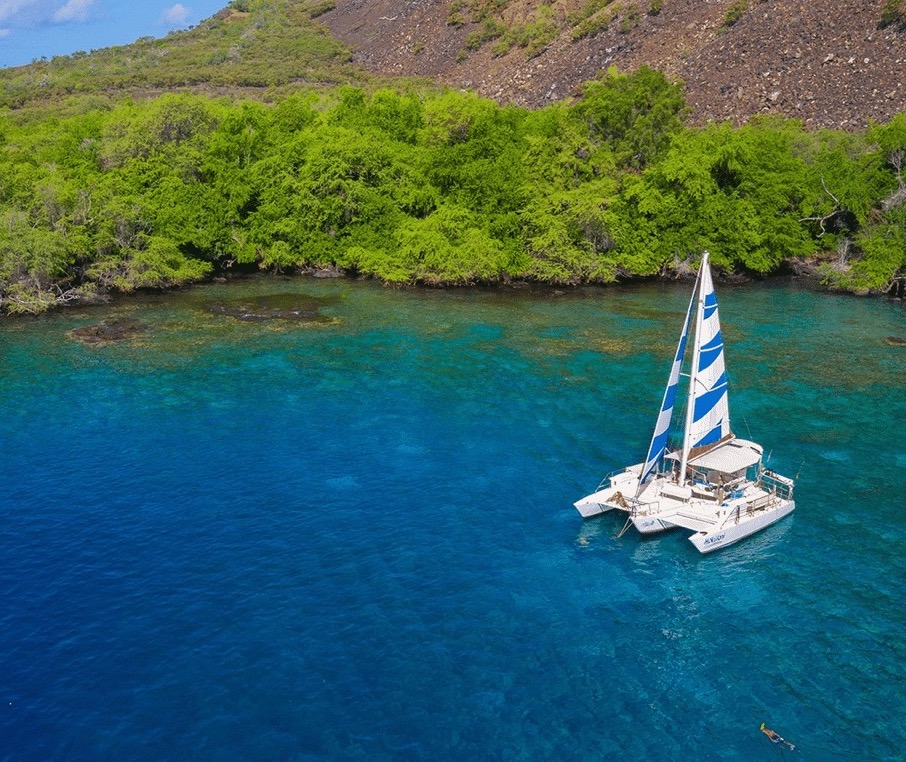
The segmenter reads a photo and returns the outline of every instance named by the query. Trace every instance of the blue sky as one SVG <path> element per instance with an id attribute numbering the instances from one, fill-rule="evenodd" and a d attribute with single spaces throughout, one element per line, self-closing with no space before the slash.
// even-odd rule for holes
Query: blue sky
<path id="1" fill-rule="evenodd" d="M 0 68 L 30 63 L 35 59 L 129 43 L 143 36 L 159 37 L 174 29 L 183 29 L 209 17 L 229 4 L 229 0 L 184 0 L 180 3 L 169 0 L 132 1 L 128 0 L 0 0 Z"/>

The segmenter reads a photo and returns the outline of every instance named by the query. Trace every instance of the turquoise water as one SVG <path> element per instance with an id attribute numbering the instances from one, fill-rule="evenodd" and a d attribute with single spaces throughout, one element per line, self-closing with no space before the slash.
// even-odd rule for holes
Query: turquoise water
<path id="1" fill-rule="evenodd" d="M 689 284 L 574 291 L 404 291 L 347 281 L 255 280 L 0 324 L 0 591 L 0 760 L 129 760 L 652 759 L 752 760 L 783 756 L 757 729 L 765 720 L 813 760 L 900 759 L 906 742 L 906 607 L 906 498 L 906 349 L 885 345 L 885 335 L 906 335 L 906 314 L 900 304 L 812 293 L 793 284 L 719 287 L 735 431 L 764 443 L 776 470 L 798 476 L 796 514 L 740 545 L 703 558 L 679 532 L 641 541 L 611 515 L 583 522 L 571 506 L 609 471 L 643 458 L 688 296 Z M 324 321 L 240 321 L 211 307 L 239 297 L 300 305 Z M 149 330 L 129 343 L 86 348 L 66 332 L 111 316 L 139 318 Z"/>

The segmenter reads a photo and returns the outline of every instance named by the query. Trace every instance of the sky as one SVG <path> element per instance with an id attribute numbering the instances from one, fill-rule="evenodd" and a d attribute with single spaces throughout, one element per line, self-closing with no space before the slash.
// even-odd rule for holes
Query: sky
<path id="1" fill-rule="evenodd" d="M 180 2 L 164 0 L 0 0 L 0 67 L 23 65 L 38 59 L 130 43 L 143 36 L 160 37 L 175 29 L 184 29 L 210 16 L 229 4 L 229 0 L 184 0 Z"/>

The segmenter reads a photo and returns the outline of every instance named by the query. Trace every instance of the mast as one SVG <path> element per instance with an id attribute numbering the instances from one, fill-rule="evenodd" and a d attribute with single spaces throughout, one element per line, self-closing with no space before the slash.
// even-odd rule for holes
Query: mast
<path id="1" fill-rule="evenodd" d="M 683 486 L 686 481 L 686 472 L 691 444 L 690 438 L 693 422 L 694 410 L 695 388 L 697 381 L 700 352 L 700 344 L 704 307 L 704 301 L 702 293 L 703 276 L 708 265 L 709 252 L 705 249 L 696 284 L 696 289 L 694 296 L 697 303 L 694 337 L 694 347 L 688 392 L 686 416 L 682 448 L 682 455 L 680 469 L 677 479 L 678 485 Z"/>

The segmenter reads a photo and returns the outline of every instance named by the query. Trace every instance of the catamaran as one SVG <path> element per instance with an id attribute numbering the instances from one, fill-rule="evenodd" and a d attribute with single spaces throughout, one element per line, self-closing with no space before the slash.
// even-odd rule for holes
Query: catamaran
<path id="1" fill-rule="evenodd" d="M 573 504 L 585 519 L 614 509 L 629 514 L 623 532 L 633 525 L 643 536 L 678 527 L 693 531 L 689 541 L 704 554 L 730 545 L 780 520 L 794 510 L 794 481 L 764 467 L 762 445 L 734 436 L 730 426 L 728 388 L 718 307 L 709 264 L 709 254 L 704 253 L 645 461 L 605 478 L 596 491 Z M 694 310 L 695 318 L 692 361 L 690 369 L 686 413 L 681 447 L 671 451 L 668 446 L 680 379 L 687 341 Z"/>

